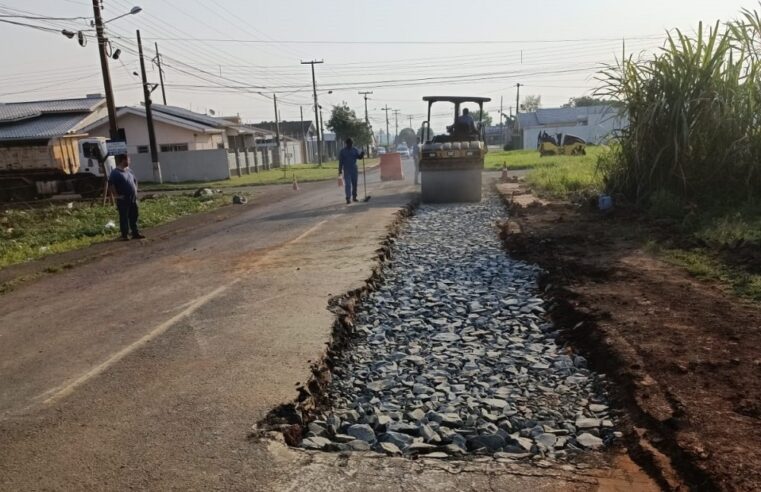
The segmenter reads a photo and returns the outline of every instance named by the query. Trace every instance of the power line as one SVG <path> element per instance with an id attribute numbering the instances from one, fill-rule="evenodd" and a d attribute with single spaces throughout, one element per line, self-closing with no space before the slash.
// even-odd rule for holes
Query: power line
<path id="1" fill-rule="evenodd" d="M 469 40 L 453 41 L 449 40 L 431 41 L 391 40 L 376 41 L 318 40 L 268 40 L 224 38 L 205 38 L 195 37 L 181 38 L 159 37 L 150 39 L 156 41 L 209 42 L 239 43 L 252 44 L 296 44 L 313 45 L 317 44 L 330 45 L 475 45 L 524 44 L 538 44 L 580 42 L 590 42 L 615 41 L 620 42 L 620 38 L 589 38 L 565 39 L 501 40 Z M 659 39 L 663 36 L 647 36 L 645 37 L 627 37 L 627 39 Z"/>
<path id="2" fill-rule="evenodd" d="M 42 31 L 47 32 L 51 32 L 60 34 L 60 30 L 58 29 L 41 26 L 27 23 L 20 22 L 4 19 L 0 19 L 0 22 L 19 26 L 31 28 Z"/>

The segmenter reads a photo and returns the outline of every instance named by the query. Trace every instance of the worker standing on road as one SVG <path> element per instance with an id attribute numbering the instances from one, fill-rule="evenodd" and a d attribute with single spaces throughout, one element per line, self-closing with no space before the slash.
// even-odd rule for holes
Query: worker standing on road
<path id="1" fill-rule="evenodd" d="M 145 237 L 139 233 L 138 226 L 138 221 L 137 180 L 135 176 L 129 168 L 129 158 L 127 154 L 115 156 L 116 160 L 116 168 L 109 174 L 109 189 L 116 200 L 116 204 L 119 215 L 119 222 L 121 234 L 121 240 L 125 241 L 129 240 L 128 232 L 132 231 L 132 239 L 142 239 Z"/>
<path id="2" fill-rule="evenodd" d="M 414 180 L 414 184 L 419 184 L 419 175 L 420 153 L 420 140 L 418 137 L 412 149 L 412 154 L 414 162 L 414 174 L 415 172 Z"/>
<path id="3" fill-rule="evenodd" d="M 360 151 L 353 147 L 353 141 L 350 137 L 345 140 L 345 147 L 339 152 L 339 164 L 338 171 L 339 177 L 343 175 L 344 179 L 346 202 L 349 205 L 351 201 L 358 202 L 357 195 L 358 173 L 357 160 L 364 158 L 364 152 Z"/>

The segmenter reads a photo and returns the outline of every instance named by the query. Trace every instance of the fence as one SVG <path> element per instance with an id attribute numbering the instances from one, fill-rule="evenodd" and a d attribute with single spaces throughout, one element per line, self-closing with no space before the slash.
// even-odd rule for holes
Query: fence
<path id="1" fill-rule="evenodd" d="M 163 182 L 210 181 L 230 179 L 230 173 L 227 156 L 227 151 L 223 149 L 187 151 L 175 152 L 164 152 L 159 154 Z M 154 181 L 153 170 L 150 154 L 130 154 L 130 166 L 139 181 Z"/>
<path id="2" fill-rule="evenodd" d="M 237 154 L 233 151 L 227 151 L 227 163 L 230 176 L 237 176 L 240 168 L 240 175 L 250 174 L 260 170 L 267 169 L 271 164 L 271 158 L 268 151 L 265 148 L 263 153 L 261 149 L 255 152 L 251 151 L 246 152 L 240 151 Z"/>

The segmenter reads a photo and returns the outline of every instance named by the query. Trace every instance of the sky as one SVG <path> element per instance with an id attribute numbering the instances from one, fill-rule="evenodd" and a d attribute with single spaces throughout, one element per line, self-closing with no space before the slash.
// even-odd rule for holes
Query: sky
<path id="1" fill-rule="evenodd" d="M 365 103 L 358 91 L 372 91 L 367 106 L 373 128 L 385 128 L 387 106 L 392 135 L 396 116 L 400 129 L 412 123 L 416 129 L 425 118 L 424 95 L 463 95 L 491 97 L 486 108 L 497 123 L 499 111 L 514 111 L 517 83 L 522 83 L 521 95 L 541 95 L 542 107 L 557 107 L 574 97 L 591 93 L 598 84 L 596 72 L 623 55 L 647 56 L 662 45 L 667 29 L 694 30 L 700 21 L 708 23 L 736 18 L 742 8 L 758 9 L 756 0 L 577 0 L 573 2 L 554 0 L 470 0 L 466 1 L 432 0 L 371 2 L 363 0 L 103 0 L 105 19 L 112 19 L 139 5 L 143 12 L 114 20 L 106 25 L 112 48 L 123 50 L 119 60 L 109 61 L 117 106 L 139 105 L 143 98 L 139 72 L 135 31 L 140 28 L 147 60 L 149 82 L 159 82 L 159 73 L 152 62 L 157 42 L 164 64 L 167 103 L 205 113 L 240 116 L 246 123 L 274 119 L 273 94 L 277 94 L 279 112 L 282 120 L 314 119 L 311 71 L 302 61 L 321 60 L 325 63 L 315 65 L 319 101 L 327 121 L 331 106 L 345 102 L 362 117 Z M 0 16 L 20 15 L 62 18 L 53 19 L 0 18 L 47 27 L 45 31 L 0 22 L 0 102 L 76 97 L 104 92 L 96 43 L 92 38 L 84 47 L 60 34 L 60 29 L 88 30 L 93 8 L 89 0 L 0 0 Z M 434 129 L 451 120 L 449 107 L 433 106 Z M 160 89 L 153 94 L 154 102 L 161 102 Z"/>

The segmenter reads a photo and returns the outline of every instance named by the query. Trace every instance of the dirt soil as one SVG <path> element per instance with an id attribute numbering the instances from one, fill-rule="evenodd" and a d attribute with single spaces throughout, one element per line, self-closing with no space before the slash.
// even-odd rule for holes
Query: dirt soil
<path id="1" fill-rule="evenodd" d="M 682 270 L 654 258 L 643 250 L 643 230 L 649 235 L 663 233 L 631 212 L 619 210 L 606 215 L 565 202 L 538 200 L 522 184 L 506 183 L 497 186 L 511 208 L 510 221 L 503 225 L 503 239 L 511 255 L 539 264 L 547 270 L 542 284 L 556 299 L 552 314 L 565 340 L 588 354 L 593 365 L 611 378 L 618 403 L 630 411 L 631 427 L 626 443 L 634 458 L 652 471 L 666 488 L 685 488 L 696 490 L 761 490 L 761 307 L 738 299 L 718 284 L 696 280 Z"/>

